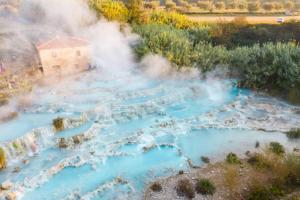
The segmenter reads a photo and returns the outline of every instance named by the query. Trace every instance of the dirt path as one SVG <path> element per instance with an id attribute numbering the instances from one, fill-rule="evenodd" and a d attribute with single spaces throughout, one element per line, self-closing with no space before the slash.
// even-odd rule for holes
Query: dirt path
<path id="1" fill-rule="evenodd" d="M 282 17 L 283 17 L 285 21 L 294 20 L 300 20 L 300 16 L 246 16 L 246 20 L 247 20 L 249 24 L 277 24 L 277 18 Z M 235 19 L 237 17 L 235 16 L 216 16 L 198 15 L 187 15 L 189 18 L 195 21 L 202 22 L 210 23 L 223 22 L 229 22 Z"/>

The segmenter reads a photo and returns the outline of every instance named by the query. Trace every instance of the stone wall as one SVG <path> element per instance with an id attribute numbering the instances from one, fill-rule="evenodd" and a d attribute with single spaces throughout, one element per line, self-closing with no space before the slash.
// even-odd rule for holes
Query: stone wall
<path id="1" fill-rule="evenodd" d="M 52 49 L 44 49 L 39 51 L 40 60 L 42 65 L 44 75 L 50 75 L 65 74 L 69 74 L 82 71 L 89 68 L 88 67 L 90 62 L 90 51 L 89 46 L 83 46 L 79 47 L 70 48 Z"/>

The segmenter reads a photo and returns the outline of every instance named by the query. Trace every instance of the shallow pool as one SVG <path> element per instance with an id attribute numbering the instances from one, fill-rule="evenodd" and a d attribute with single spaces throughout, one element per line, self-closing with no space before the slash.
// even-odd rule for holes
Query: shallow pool
<path id="1" fill-rule="evenodd" d="M 189 170 L 188 160 L 192 161 L 193 165 L 202 165 L 200 156 L 208 156 L 214 160 L 222 159 L 226 154 L 232 151 L 241 154 L 248 150 L 253 150 L 257 140 L 262 144 L 272 141 L 278 141 L 284 144 L 289 148 L 299 147 L 299 141 L 289 141 L 282 132 L 299 125 L 300 117 L 298 108 L 265 96 L 257 95 L 252 92 L 235 88 L 231 80 L 153 80 L 137 74 L 121 74 L 111 78 L 94 71 L 85 73 L 63 80 L 54 85 L 34 89 L 32 106 L 28 107 L 14 120 L 0 125 L 0 143 L 7 156 L 8 168 L 1 172 L 0 177 L 1 181 L 9 180 L 14 183 L 13 189 L 21 199 L 27 200 L 68 199 L 141 199 L 144 185 L 155 178 L 170 175 L 181 169 Z M 64 131 L 56 132 L 52 126 L 52 120 L 58 117 L 62 117 L 70 123 Z M 67 148 L 58 148 L 61 137 L 72 142 L 74 136 L 82 135 L 87 138 L 78 144 L 70 142 Z M 16 167 L 20 168 L 20 172 L 14 172 Z M 74 125 L 74 121 L 79 122 Z"/>

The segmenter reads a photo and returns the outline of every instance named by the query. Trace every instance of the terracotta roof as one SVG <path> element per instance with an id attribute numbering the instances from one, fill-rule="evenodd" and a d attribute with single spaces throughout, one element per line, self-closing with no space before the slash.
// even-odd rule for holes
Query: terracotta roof
<path id="1" fill-rule="evenodd" d="M 89 42 L 86 40 L 82 38 L 72 37 L 57 37 L 45 42 L 43 42 L 41 43 L 36 45 L 36 48 L 39 50 L 48 49 L 52 49 L 69 48 L 82 46 L 86 46 L 89 45 Z"/>

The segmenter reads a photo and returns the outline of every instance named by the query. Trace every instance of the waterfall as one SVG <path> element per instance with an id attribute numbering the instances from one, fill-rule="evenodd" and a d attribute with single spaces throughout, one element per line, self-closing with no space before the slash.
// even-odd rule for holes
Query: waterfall
<path id="1" fill-rule="evenodd" d="M 29 132 L 23 136 L 11 141 L 2 143 L 0 146 L 4 151 L 6 156 L 6 160 L 8 164 L 15 161 L 22 159 L 23 159 L 27 156 L 31 156 L 40 151 L 44 148 L 52 144 L 53 142 L 54 141 L 50 138 L 54 136 L 54 133 L 52 129 L 47 127 L 44 127 L 40 128 L 34 129 Z"/>

